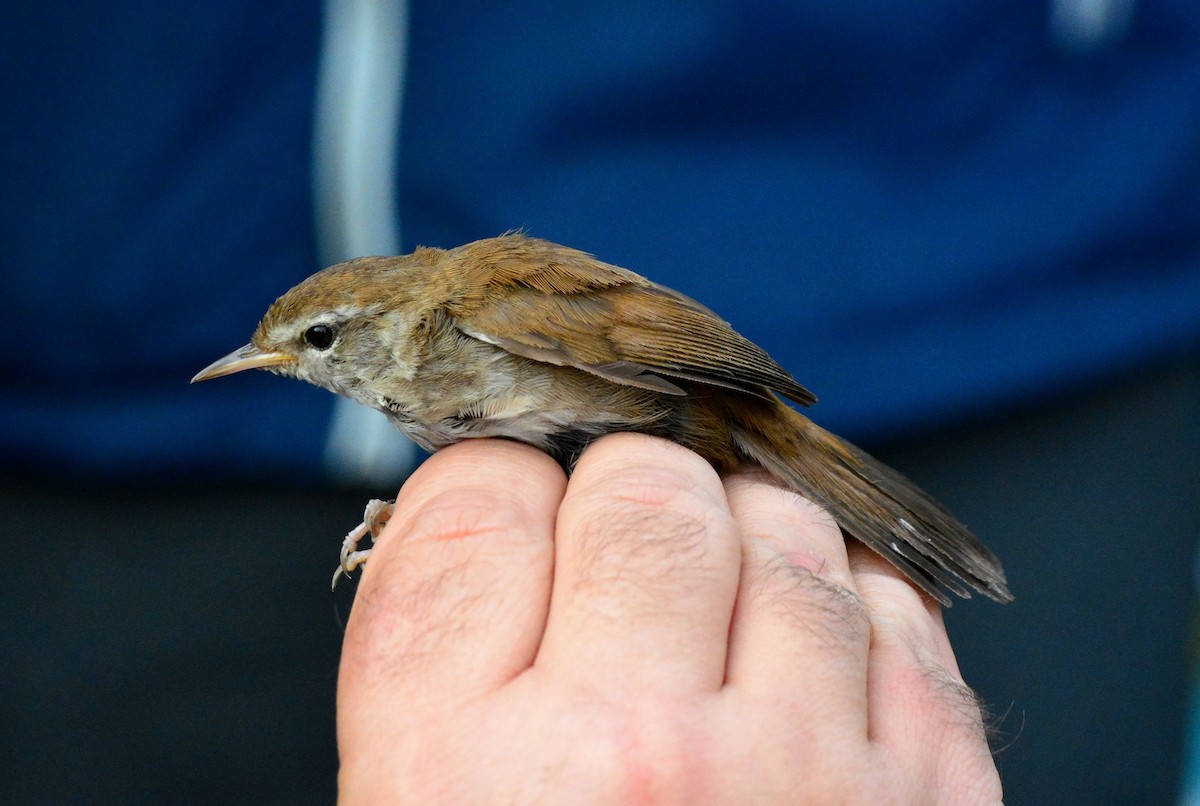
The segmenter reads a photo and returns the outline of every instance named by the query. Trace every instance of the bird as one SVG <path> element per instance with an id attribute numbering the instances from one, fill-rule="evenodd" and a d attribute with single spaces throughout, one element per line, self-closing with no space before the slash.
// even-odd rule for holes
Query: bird
<path id="1" fill-rule="evenodd" d="M 809 408 L 818 399 L 764 351 L 703 304 L 627 269 L 598 260 L 591 254 L 515 231 L 449 249 L 418 247 L 408 255 L 360 257 L 320 270 L 283 294 L 266 310 L 249 343 L 210 364 L 192 378 L 193 383 L 256 368 L 302 380 L 383 412 L 396 427 L 428 452 L 469 438 L 500 437 L 527 443 L 553 456 L 569 473 L 585 446 L 602 435 L 630 430 L 668 439 L 701 454 L 722 476 L 757 466 L 782 485 L 828 510 L 843 532 L 885 557 L 931 598 L 948 607 L 951 593 L 969 599 L 974 591 L 1003 604 L 1013 600 L 1000 560 L 948 510 L 902 474 L 813 422 L 784 400 Z M 371 550 L 358 548 L 366 534 L 376 537 L 391 513 L 391 502 L 372 500 L 361 524 L 344 539 L 336 580 L 366 560 Z"/>

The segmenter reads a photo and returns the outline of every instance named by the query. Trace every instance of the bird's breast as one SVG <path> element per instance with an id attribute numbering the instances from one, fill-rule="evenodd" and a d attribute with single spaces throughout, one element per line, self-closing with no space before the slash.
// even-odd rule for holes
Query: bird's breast
<path id="1" fill-rule="evenodd" d="M 375 404 L 403 432 L 428 451 L 470 438 L 500 437 L 518 440 L 557 455 L 568 445 L 583 444 L 603 434 L 623 430 L 643 430 L 668 416 L 669 399 L 659 393 L 617 384 L 574 368 L 546 364 L 515 356 L 494 345 L 476 341 L 472 344 L 458 344 L 453 351 L 432 351 L 437 358 L 423 363 L 411 379 L 397 377 L 386 393 L 380 395 Z"/>

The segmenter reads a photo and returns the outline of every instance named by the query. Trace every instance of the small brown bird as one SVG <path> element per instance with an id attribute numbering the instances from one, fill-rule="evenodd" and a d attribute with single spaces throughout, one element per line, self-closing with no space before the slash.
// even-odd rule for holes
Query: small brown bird
<path id="1" fill-rule="evenodd" d="M 419 248 L 406 256 L 358 258 L 320 271 L 285 293 L 267 310 L 250 343 L 199 372 L 193 383 L 257 367 L 304 380 L 384 412 L 411 440 L 431 451 L 470 437 L 506 437 L 536 446 L 557 458 L 568 470 L 588 442 L 609 432 L 636 431 L 670 439 L 699 453 L 724 475 L 757 464 L 783 484 L 826 508 L 845 531 L 896 565 L 919 587 L 946 606 L 951 602 L 941 587 L 967 598 L 972 588 L 1001 603 L 1012 600 L 1000 562 L 962 523 L 905 477 L 791 409 L 776 394 L 808 407 L 817 399 L 783 368 L 714 313 L 688 297 L 576 250 L 517 233 L 449 249 Z M 348 572 L 367 557 L 356 545 L 367 532 L 376 535 L 391 506 L 373 501 L 362 524 L 345 539 L 341 570 Z"/>

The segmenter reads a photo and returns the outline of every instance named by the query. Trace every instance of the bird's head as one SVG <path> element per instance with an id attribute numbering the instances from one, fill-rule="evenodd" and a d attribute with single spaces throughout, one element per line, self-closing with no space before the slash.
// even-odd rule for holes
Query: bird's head
<path id="1" fill-rule="evenodd" d="M 276 374 L 297 378 L 369 404 L 372 396 L 364 393 L 360 387 L 395 369 L 406 351 L 396 349 L 396 339 L 412 332 L 415 313 L 408 291 L 413 268 L 411 256 L 399 257 L 364 257 L 339 264 L 312 275 L 275 301 L 260 321 L 249 343 L 210 364 L 192 378 L 193 383 L 252 369 L 265 369 Z"/>

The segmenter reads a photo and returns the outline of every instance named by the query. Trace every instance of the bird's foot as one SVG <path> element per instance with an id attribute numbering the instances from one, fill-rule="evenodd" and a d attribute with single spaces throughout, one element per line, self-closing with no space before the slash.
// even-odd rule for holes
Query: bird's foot
<path id="1" fill-rule="evenodd" d="M 362 522 L 346 535 L 340 551 L 340 563 L 332 579 L 331 589 L 335 588 L 339 579 L 342 575 L 349 577 L 351 573 L 367 561 L 372 549 L 360 549 L 359 544 L 366 535 L 370 535 L 372 543 L 376 540 L 393 513 L 394 501 L 385 501 L 373 499 L 366 505 Z"/>

